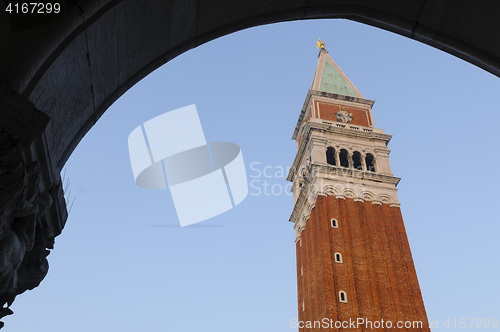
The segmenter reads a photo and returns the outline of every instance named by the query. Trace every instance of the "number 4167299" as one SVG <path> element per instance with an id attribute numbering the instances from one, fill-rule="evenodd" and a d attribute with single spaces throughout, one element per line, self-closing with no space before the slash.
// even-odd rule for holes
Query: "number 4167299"
<path id="1" fill-rule="evenodd" d="M 447 328 L 493 328 L 495 329 L 499 327 L 499 322 L 497 318 L 491 318 L 493 319 L 485 318 L 462 318 L 458 319 L 456 318 L 452 319 L 448 318 L 444 323 L 443 326 Z"/>
<path id="2" fill-rule="evenodd" d="M 6 7 L 5 11 L 10 14 L 56 14 L 60 13 L 61 9 L 61 4 L 57 2 L 53 3 L 48 2 L 46 3 L 31 2 L 15 3 L 9 2 Z"/>

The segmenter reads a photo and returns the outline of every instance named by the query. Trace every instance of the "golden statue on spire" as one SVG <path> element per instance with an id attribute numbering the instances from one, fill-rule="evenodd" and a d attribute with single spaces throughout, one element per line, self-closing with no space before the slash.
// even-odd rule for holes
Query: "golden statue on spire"
<path id="1" fill-rule="evenodd" d="M 316 43 L 317 49 L 321 49 L 319 48 L 323 49 L 325 48 L 325 44 L 324 43 L 321 39 L 320 37 Z"/>

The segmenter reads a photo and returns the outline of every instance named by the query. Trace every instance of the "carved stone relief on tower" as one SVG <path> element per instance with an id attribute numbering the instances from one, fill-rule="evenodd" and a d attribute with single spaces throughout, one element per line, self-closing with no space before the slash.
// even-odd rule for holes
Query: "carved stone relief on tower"
<path id="1" fill-rule="evenodd" d="M 353 114 L 346 111 L 342 106 L 341 110 L 336 113 L 338 122 L 348 123 L 352 122 Z"/>

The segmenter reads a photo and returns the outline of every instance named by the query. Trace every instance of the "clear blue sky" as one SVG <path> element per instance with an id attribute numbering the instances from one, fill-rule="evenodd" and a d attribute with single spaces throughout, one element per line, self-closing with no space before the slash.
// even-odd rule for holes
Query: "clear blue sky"
<path id="1" fill-rule="evenodd" d="M 288 326 L 297 313 L 294 231 L 288 219 L 292 209 L 292 196 L 257 194 L 255 187 L 243 203 L 226 213 L 201 224 L 206 227 L 179 228 L 169 191 L 143 190 L 134 184 L 128 156 L 127 137 L 134 128 L 157 115 L 190 104 L 196 104 L 207 140 L 234 142 L 241 146 L 250 181 L 263 190 L 265 180 L 278 192 L 287 185 L 281 170 L 292 163 L 297 148 L 291 136 L 313 76 L 317 59 L 316 39 L 323 38 L 332 57 L 366 98 L 376 100 L 373 111 L 375 126 L 394 136 L 390 144 L 392 172 L 403 179 L 398 186 L 403 215 L 429 320 L 439 320 L 439 330 L 453 330 L 442 326 L 447 318 L 500 318 L 499 218 L 497 212 L 500 181 L 499 172 L 500 108 L 498 102 L 500 79 L 462 60 L 417 42 L 368 26 L 340 19 L 285 23 L 248 29 L 205 44 L 174 59 L 138 83 L 114 104 L 84 138 L 67 163 L 67 175 L 71 180 L 71 191 L 76 200 L 62 235 L 57 238 L 55 249 L 49 256 L 50 272 L 39 287 L 18 297 L 12 308 L 16 314 L 4 319 L 7 331 L 95 332 L 234 331 L 295 331 Z M 249 166 L 261 169 L 269 165 L 277 172 L 271 178 L 259 177 Z"/>

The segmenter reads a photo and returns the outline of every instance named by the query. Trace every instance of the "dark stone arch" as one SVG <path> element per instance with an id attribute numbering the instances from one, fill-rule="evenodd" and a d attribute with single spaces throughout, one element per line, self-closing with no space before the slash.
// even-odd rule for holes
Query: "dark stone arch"
<path id="1" fill-rule="evenodd" d="M 223 35 L 257 25 L 293 20 L 321 18 L 345 18 L 382 28 L 425 43 L 467 60 L 495 74 L 500 76 L 500 47 L 496 41 L 500 39 L 500 24 L 495 13 L 500 12 L 500 3 L 492 0 L 480 8 L 451 0 L 368 1 L 354 0 L 341 2 L 321 0 L 313 3 L 305 0 L 271 0 L 264 3 L 245 0 L 236 3 L 223 0 L 209 0 L 201 2 L 192 0 L 150 0 L 146 3 L 138 0 L 79 0 L 66 3 L 67 11 L 60 17 L 32 27 L 21 20 L 16 26 L 16 31 L 2 31 L 2 60 L 0 64 L 1 80 L 5 80 L 13 90 L 29 100 L 52 120 L 47 129 L 47 139 L 52 158 L 59 168 L 63 165 L 80 140 L 112 103 L 137 82 L 164 63 L 190 49 Z M 75 64 L 71 73 L 63 69 L 68 63 Z"/>

